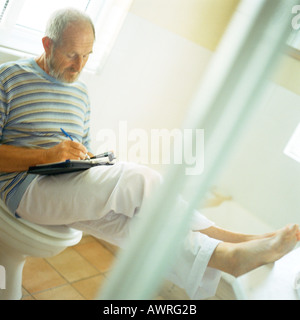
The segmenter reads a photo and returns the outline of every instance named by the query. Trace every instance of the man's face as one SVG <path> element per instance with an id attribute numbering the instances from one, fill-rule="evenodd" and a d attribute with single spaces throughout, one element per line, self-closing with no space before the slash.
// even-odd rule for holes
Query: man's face
<path id="1" fill-rule="evenodd" d="M 83 68 L 87 62 L 90 54 L 92 53 L 94 41 L 94 34 L 92 28 L 89 24 L 82 24 L 80 25 L 71 25 L 67 27 L 63 34 L 61 42 L 55 46 L 52 43 L 51 53 L 47 55 L 46 60 L 48 69 L 51 76 L 63 82 L 71 83 L 77 80 Z"/>

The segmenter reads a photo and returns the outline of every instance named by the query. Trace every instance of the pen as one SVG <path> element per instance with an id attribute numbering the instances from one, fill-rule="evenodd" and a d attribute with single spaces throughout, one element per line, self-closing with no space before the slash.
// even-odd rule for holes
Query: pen
<path id="1" fill-rule="evenodd" d="M 94 159 L 108 157 L 109 159 L 109 161 L 111 161 L 115 159 L 116 159 L 113 152 L 104 152 L 106 153 L 99 154 L 95 156 L 94 156 L 90 159 Z"/>
<path id="2" fill-rule="evenodd" d="M 60 129 L 64 135 L 70 139 L 72 141 L 74 141 L 72 137 L 62 128 L 60 128 Z M 86 156 L 85 154 L 87 160 L 90 160 L 90 158 L 88 154 L 86 152 Z"/>
<path id="3" fill-rule="evenodd" d="M 60 128 L 60 129 L 64 135 L 70 139 L 72 142 L 73 140 L 73 139 L 64 129 Z"/>

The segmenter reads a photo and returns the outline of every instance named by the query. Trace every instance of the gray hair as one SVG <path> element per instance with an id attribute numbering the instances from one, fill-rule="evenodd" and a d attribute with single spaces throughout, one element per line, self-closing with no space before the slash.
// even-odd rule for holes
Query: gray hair
<path id="1" fill-rule="evenodd" d="M 53 41 L 55 45 L 59 45 L 64 31 L 69 24 L 76 22 L 87 22 L 91 25 L 95 38 L 95 28 L 93 23 L 90 17 L 85 13 L 73 8 L 64 8 L 66 9 L 61 9 L 54 12 L 49 19 L 46 27 L 45 36 L 49 37 Z"/>

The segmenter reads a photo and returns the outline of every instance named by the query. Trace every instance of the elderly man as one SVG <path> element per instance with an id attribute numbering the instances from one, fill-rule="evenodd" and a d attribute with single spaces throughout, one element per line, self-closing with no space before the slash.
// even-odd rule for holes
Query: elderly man
<path id="1" fill-rule="evenodd" d="M 95 31 L 92 22 L 88 16 L 75 10 L 67 9 L 55 13 L 49 21 L 43 42 L 44 52 L 39 58 L 7 63 L 0 67 L 0 195 L 12 213 L 37 224 L 50 225 L 68 225 L 120 246 L 130 234 L 132 221 L 150 194 L 161 182 L 160 175 L 147 167 L 129 163 L 117 163 L 113 166 L 100 166 L 81 172 L 50 176 L 38 176 L 26 173 L 30 166 L 74 159 L 85 159 L 87 154 L 91 156 L 89 126 L 90 108 L 88 95 L 85 86 L 77 80 L 92 51 L 95 38 Z M 217 286 L 221 270 L 237 276 L 245 273 L 263 264 L 275 261 L 291 250 L 300 239 L 299 229 L 297 225 L 291 225 L 271 234 L 256 236 L 233 233 L 220 229 L 199 213 L 195 211 L 183 250 L 170 274 L 170 279 L 178 285 L 184 288 L 193 299 L 206 297 L 205 291 L 213 294 Z M 71 135 L 72 140 L 66 139 L 59 128 L 63 128 Z"/>

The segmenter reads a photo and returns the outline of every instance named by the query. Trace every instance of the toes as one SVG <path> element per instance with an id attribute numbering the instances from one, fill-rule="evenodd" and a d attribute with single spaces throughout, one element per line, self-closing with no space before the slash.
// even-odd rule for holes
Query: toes
<path id="1" fill-rule="evenodd" d="M 297 224 L 291 224 L 286 227 L 288 231 L 293 232 L 297 233 L 296 234 L 300 232 L 299 225 Z"/>

